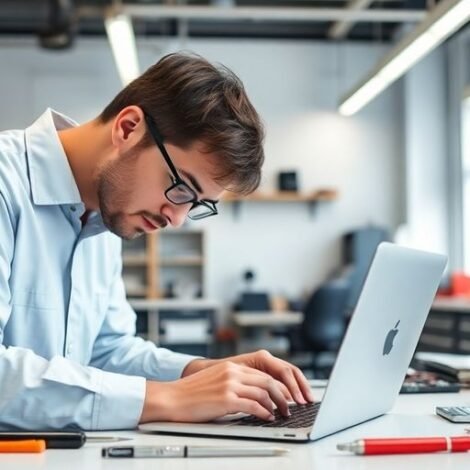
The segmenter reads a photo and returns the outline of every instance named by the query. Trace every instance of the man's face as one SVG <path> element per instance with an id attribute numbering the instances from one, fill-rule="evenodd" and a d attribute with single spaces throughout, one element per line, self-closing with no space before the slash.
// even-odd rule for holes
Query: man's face
<path id="1" fill-rule="evenodd" d="M 119 154 L 117 158 L 106 161 L 97 174 L 97 181 L 100 210 L 104 224 L 113 233 L 124 239 L 132 239 L 144 233 L 149 233 L 169 225 L 177 227 L 183 223 L 192 204 L 176 205 L 168 201 L 164 193 L 172 184 L 171 173 L 156 144 L 146 148 L 129 149 Z M 213 180 L 215 157 L 203 152 L 200 144 L 196 143 L 186 150 L 166 142 L 165 146 L 180 176 L 196 193 L 199 199 L 218 200 L 224 188 Z"/>

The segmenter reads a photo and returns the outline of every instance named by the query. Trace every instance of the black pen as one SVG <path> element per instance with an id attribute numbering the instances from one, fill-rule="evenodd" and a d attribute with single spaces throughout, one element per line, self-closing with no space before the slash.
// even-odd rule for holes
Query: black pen
<path id="1" fill-rule="evenodd" d="M 200 457 L 250 457 L 273 456 L 279 456 L 289 452 L 289 450 L 284 448 L 270 447 L 233 447 L 199 446 L 121 446 L 105 448 L 102 449 L 102 457 L 111 458 L 177 458 Z"/>
<path id="2" fill-rule="evenodd" d="M 128 440 L 128 438 L 109 436 L 88 436 L 82 431 L 75 431 L 0 431 L 0 441 L 39 439 L 46 441 L 46 448 L 51 448 L 74 449 L 82 447 L 87 442 L 114 442 Z"/>

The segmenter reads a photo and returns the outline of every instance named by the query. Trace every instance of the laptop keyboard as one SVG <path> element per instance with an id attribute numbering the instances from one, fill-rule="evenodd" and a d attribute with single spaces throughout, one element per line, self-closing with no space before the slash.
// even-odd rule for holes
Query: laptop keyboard
<path id="1" fill-rule="evenodd" d="M 293 405 L 289 407 L 291 413 L 290 417 L 283 417 L 277 409 L 274 411 L 275 421 L 266 421 L 253 416 L 244 417 L 231 423 L 234 425 L 240 425 L 264 427 L 276 427 L 301 428 L 310 427 L 314 422 L 318 412 L 320 404 L 320 402 L 313 403 L 309 403 L 305 405 Z"/>

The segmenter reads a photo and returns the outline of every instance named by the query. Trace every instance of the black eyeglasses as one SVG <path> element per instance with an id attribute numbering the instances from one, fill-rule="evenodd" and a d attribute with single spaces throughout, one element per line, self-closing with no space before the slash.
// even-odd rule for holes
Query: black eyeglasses
<path id="1" fill-rule="evenodd" d="M 172 174 L 173 183 L 164 193 L 166 198 L 172 203 L 178 205 L 182 205 L 191 203 L 192 205 L 188 213 L 188 217 L 193 220 L 198 220 L 218 214 L 216 206 L 217 201 L 203 199 L 199 200 L 196 193 L 179 175 L 163 143 L 164 139 L 157 128 L 155 123 L 151 116 L 144 112 L 145 119 L 149 130 L 155 143 L 158 147 Z"/>

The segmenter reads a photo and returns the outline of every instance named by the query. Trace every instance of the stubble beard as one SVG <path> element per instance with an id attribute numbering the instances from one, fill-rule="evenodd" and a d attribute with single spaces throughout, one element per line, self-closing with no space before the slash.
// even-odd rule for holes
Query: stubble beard
<path id="1" fill-rule="evenodd" d="M 98 196 L 101 216 L 104 224 L 109 231 L 126 240 L 131 240 L 145 233 L 140 229 L 132 226 L 126 221 L 127 213 L 123 212 L 131 200 L 132 190 L 131 188 L 135 187 L 136 179 L 135 170 L 138 153 L 132 150 L 121 155 L 115 160 L 108 162 L 101 170 L 98 175 Z"/>

